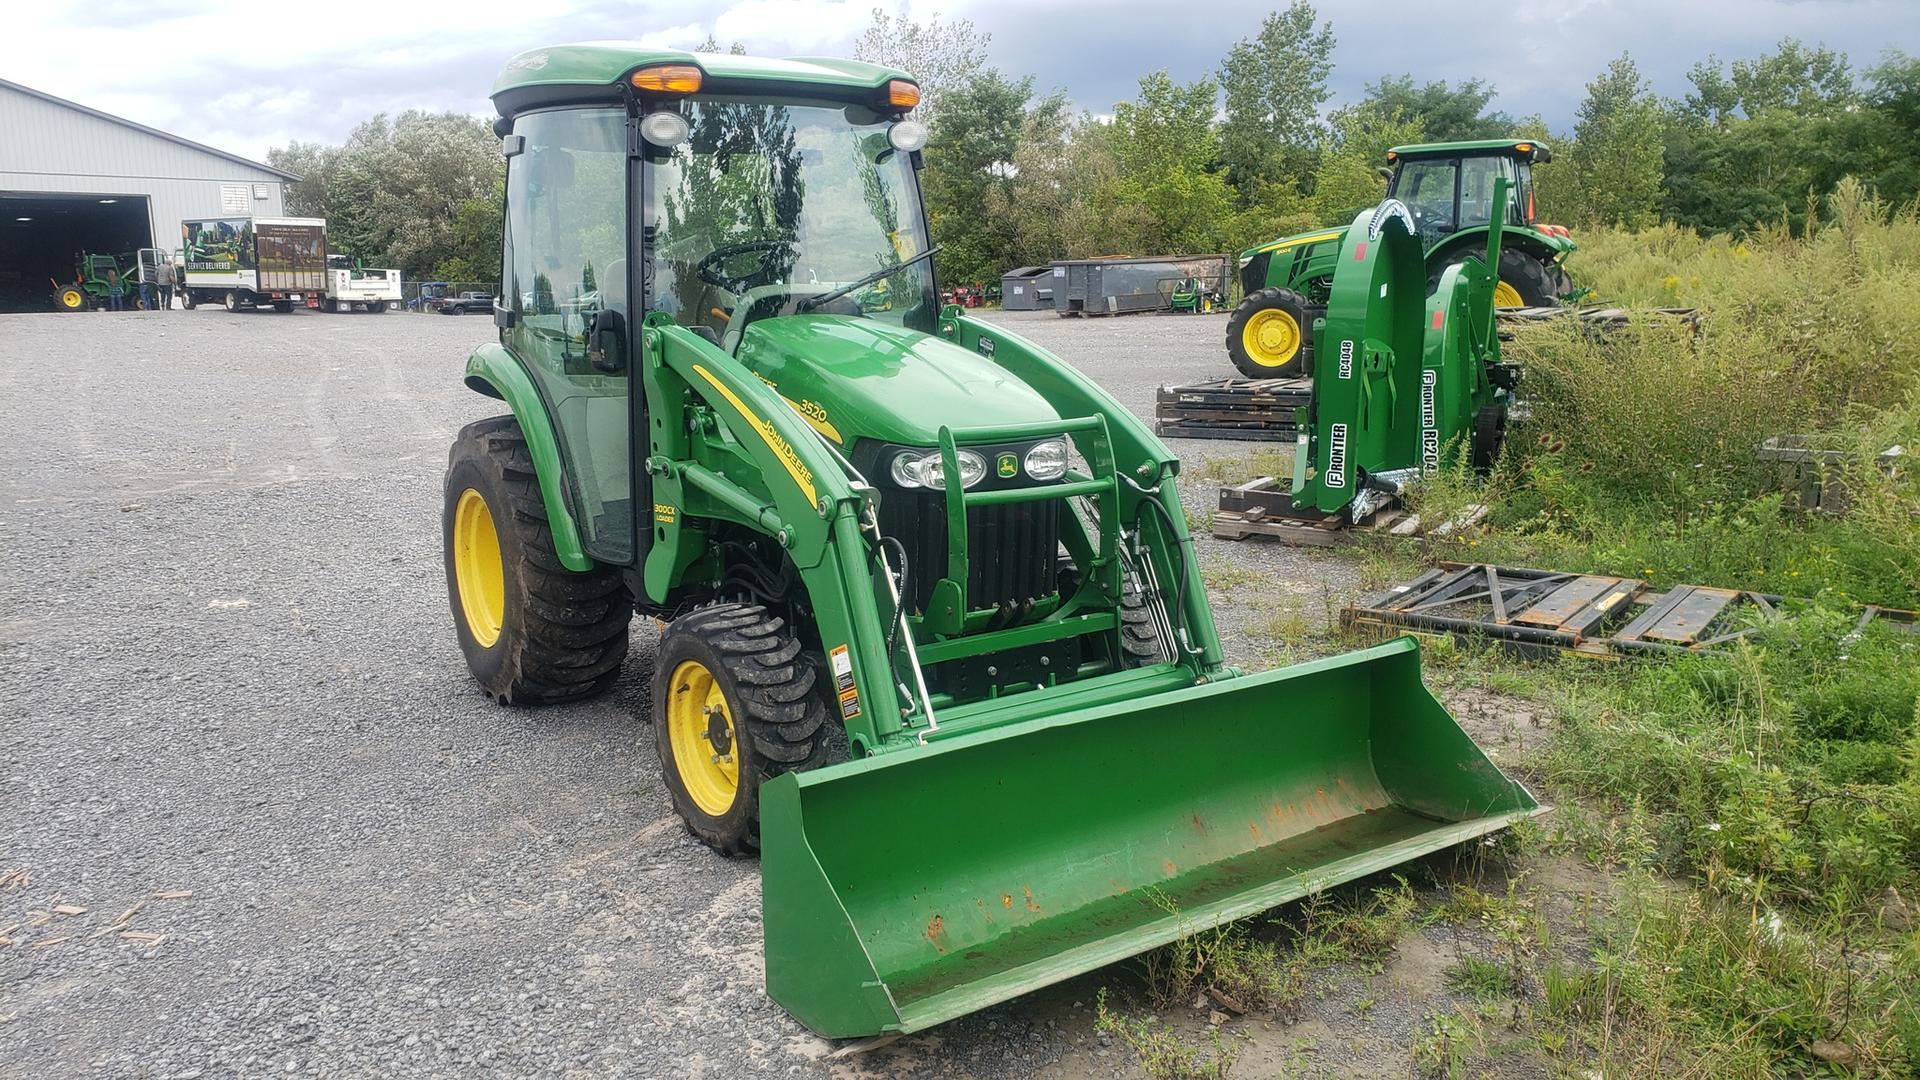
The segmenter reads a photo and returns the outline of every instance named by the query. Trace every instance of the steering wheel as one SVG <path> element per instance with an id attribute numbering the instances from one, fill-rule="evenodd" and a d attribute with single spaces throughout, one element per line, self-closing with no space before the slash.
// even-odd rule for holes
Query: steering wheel
<path id="1" fill-rule="evenodd" d="M 772 284 L 781 276 L 780 269 L 772 265 L 767 256 L 788 249 L 791 241 L 779 239 L 765 239 L 737 243 L 715 248 L 699 261 L 694 270 L 696 277 L 704 283 L 738 294 L 758 285 Z M 752 271 L 741 275 L 729 275 L 720 268 L 731 258 L 750 253 L 759 253 L 762 257 Z"/>

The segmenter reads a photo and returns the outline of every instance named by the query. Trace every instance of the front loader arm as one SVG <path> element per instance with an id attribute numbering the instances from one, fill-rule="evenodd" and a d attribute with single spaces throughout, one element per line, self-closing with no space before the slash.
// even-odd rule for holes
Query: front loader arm
<path id="1" fill-rule="evenodd" d="M 704 551 L 707 520 L 734 521 L 776 539 L 800 571 L 825 652 L 846 652 L 851 682 L 838 687 L 837 709 L 856 748 L 869 751 L 902 728 L 904 706 L 886 649 L 886 621 L 894 616 L 859 524 L 867 502 L 813 430 L 779 396 L 728 353 L 663 316 L 653 316 L 644 327 L 641 356 L 648 410 L 650 449 L 645 466 L 653 478 L 653 536 L 643 573 L 648 597 L 661 604 L 683 583 L 683 575 Z"/>
<path id="2" fill-rule="evenodd" d="M 1166 513 L 1157 517 L 1161 528 L 1171 530 L 1165 545 L 1147 544 L 1145 555 L 1154 561 L 1157 579 L 1169 583 L 1180 594 L 1182 610 L 1175 615 L 1202 669 L 1211 672 L 1225 662 L 1176 485 L 1180 460 L 1130 412 L 1082 373 L 1035 345 L 998 327 L 950 308 L 941 316 L 940 332 L 955 343 L 986 356 L 1043 397 L 1063 417 L 1102 415 L 1119 474 L 1130 482 L 1121 486 L 1119 505 L 1121 522 L 1134 522 L 1142 500 L 1152 498 Z M 1168 549 L 1177 545 L 1185 557 L 1175 560 Z"/>

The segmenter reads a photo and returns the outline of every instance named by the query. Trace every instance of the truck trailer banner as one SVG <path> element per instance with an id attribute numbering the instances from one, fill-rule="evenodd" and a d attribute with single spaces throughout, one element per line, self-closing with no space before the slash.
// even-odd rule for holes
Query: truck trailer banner
<path id="1" fill-rule="evenodd" d="M 184 263 L 187 270 L 230 273 L 243 269 L 252 269 L 255 264 L 254 237 L 250 218 L 186 221 L 182 222 L 182 246 Z"/>

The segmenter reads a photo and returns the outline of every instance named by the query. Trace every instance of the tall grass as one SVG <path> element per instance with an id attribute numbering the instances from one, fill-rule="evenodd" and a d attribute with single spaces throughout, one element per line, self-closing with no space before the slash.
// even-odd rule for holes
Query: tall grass
<path id="1" fill-rule="evenodd" d="M 1496 510 L 1492 534 L 1460 538 L 1446 555 L 1559 566 L 1811 597 L 1826 591 L 1882 605 L 1920 607 L 1920 549 L 1913 515 L 1920 510 L 1920 469 L 1883 470 L 1873 456 L 1892 445 L 1920 448 L 1920 209 L 1888 207 L 1848 180 L 1829 198 L 1827 221 L 1808 236 L 1776 228 L 1744 238 L 1700 237 L 1676 228 L 1587 234 L 1575 259 L 1581 279 L 1610 301 L 1694 307 L 1696 319 L 1640 317 L 1630 326 L 1603 333 L 1572 320 L 1520 328 L 1506 352 L 1526 369 L 1522 393 L 1531 405 L 1490 483 Z M 1843 517 L 1802 512 L 1786 493 L 1793 479 L 1756 452 L 1767 438 L 1786 434 L 1840 453 L 1853 504 Z"/>
<path id="2" fill-rule="evenodd" d="M 1909 457 L 1878 460 L 1891 445 L 1920 453 L 1920 210 L 1886 206 L 1850 180 L 1836 190 L 1810 234 L 1770 228 L 1745 237 L 1700 237 L 1674 228 L 1585 234 L 1574 269 L 1609 302 L 1696 308 L 1698 320 L 1647 318 L 1604 334 L 1570 320 L 1520 329 L 1507 354 L 1524 365 L 1530 411 L 1480 495 L 1459 476 L 1439 477 L 1424 497 L 1439 505 L 1485 496 L 1495 509 L 1485 529 L 1438 543 L 1445 557 L 1749 589 L 1809 600 L 1792 620 L 1760 627 L 1731 654 L 1568 674 L 1564 665 L 1543 680 L 1560 699 L 1555 734 L 1539 765 L 1571 833 L 1640 882 L 1597 940 L 1592 960 L 1551 969 L 1538 1028 L 1612 1075 L 1915 1075 L 1920 1069 L 1920 787 L 1920 637 L 1881 624 L 1855 633 L 1859 604 L 1920 608 L 1920 472 Z M 1804 510 L 1787 490 L 1793 480 L 1755 451 L 1778 434 L 1839 454 L 1834 476 L 1849 494 L 1843 513 Z"/>

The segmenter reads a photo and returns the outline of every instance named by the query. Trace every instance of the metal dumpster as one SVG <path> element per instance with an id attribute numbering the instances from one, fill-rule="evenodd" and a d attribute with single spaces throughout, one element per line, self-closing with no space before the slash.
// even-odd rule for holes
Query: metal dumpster
<path id="1" fill-rule="evenodd" d="M 1015 269 L 1003 274 L 1001 281 L 1003 310 L 1044 310 L 1054 307 L 1054 280 L 1052 266 L 1030 266 Z"/>
<path id="2" fill-rule="evenodd" d="M 1114 315 L 1168 309 L 1173 286 L 1185 279 L 1196 276 L 1211 287 L 1224 291 L 1231 259 L 1225 253 L 1133 258 L 1124 257 L 1058 261 L 1052 264 L 1054 279 L 1054 306 L 1059 315 Z"/>

